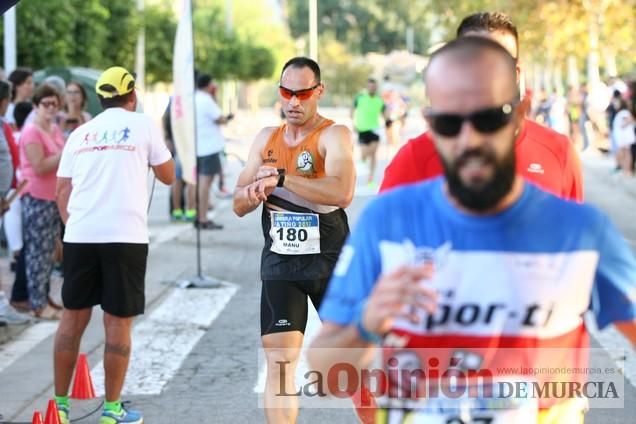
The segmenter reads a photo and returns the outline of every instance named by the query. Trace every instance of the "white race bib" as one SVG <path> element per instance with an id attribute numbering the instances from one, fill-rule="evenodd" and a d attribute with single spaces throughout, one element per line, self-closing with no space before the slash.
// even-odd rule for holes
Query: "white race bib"
<path id="1" fill-rule="evenodd" d="M 394 408 L 385 411 L 387 418 L 386 422 L 390 424 L 506 424 L 510 423 L 521 424 L 536 424 L 538 419 L 538 407 L 535 405 L 527 405 L 512 409 L 494 409 L 476 410 L 458 405 L 458 408 L 435 408 L 433 404 L 423 408 Z"/>
<path id="2" fill-rule="evenodd" d="M 272 225 L 269 233 L 272 241 L 271 251 L 279 254 L 288 255 L 293 255 L 316 254 L 320 253 L 320 242 L 319 215 L 311 213 L 302 213 L 270 211 L 271 221 Z"/>
<path id="3" fill-rule="evenodd" d="M 405 400 L 401 401 L 391 400 L 384 397 L 377 400 L 379 406 L 384 408 L 388 418 L 386 422 L 390 424 L 504 424 L 512 423 L 519 424 L 536 424 L 538 420 L 538 413 L 539 405 L 537 399 L 527 398 L 507 398 L 502 395 L 498 398 L 497 390 L 498 386 L 493 386 L 493 397 L 485 398 L 477 396 L 470 397 L 465 394 L 455 399 L 447 397 L 441 398 L 422 399 L 415 401 Z"/>

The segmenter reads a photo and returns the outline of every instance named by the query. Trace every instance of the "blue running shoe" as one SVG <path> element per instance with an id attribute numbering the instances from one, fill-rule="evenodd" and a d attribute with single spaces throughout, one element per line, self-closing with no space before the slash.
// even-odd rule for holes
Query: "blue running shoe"
<path id="1" fill-rule="evenodd" d="M 118 414 L 112 411 L 103 410 L 100 420 L 99 424 L 118 424 L 122 423 L 129 424 L 143 424 L 143 418 L 140 412 L 135 411 L 131 410 L 126 410 L 123 406 L 121 410 Z"/>

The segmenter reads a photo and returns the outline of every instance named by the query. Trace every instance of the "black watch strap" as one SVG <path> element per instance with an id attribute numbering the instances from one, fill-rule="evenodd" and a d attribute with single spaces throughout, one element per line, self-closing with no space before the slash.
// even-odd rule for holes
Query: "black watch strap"
<path id="1" fill-rule="evenodd" d="M 283 187 L 285 179 L 285 169 L 277 169 L 279 176 L 277 184 L 277 187 Z"/>

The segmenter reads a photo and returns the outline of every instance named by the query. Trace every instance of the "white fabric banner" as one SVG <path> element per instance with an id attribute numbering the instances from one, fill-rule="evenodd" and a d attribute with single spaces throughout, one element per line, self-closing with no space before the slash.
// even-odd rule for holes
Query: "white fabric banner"
<path id="1" fill-rule="evenodd" d="M 194 60 L 192 18 L 192 7 L 191 0 L 183 0 L 182 11 L 176 34 L 173 55 L 173 74 L 174 94 L 171 109 L 171 119 L 173 138 L 178 156 L 183 172 L 182 178 L 189 184 L 196 184 L 196 164 L 194 116 L 195 112 L 194 97 Z"/>

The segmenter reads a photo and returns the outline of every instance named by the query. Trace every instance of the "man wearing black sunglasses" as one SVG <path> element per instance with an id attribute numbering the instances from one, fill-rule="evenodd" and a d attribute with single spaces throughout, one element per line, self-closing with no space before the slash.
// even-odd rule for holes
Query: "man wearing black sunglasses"
<path id="1" fill-rule="evenodd" d="M 592 207 L 562 200 L 528 183 L 516 172 L 515 137 L 524 120 L 524 110 L 519 107 L 514 58 L 498 43 L 486 37 L 461 37 L 434 53 L 424 76 L 431 107 L 426 112 L 436 149 L 442 161 L 444 177 L 399 188 L 376 198 L 363 212 L 343 250 L 320 310 L 323 326 L 307 354 L 312 370 L 329 377 L 350 364 L 360 370 L 343 385 L 359 387 L 360 381 L 378 366 L 368 369 L 375 345 L 381 346 L 389 383 L 374 388 L 379 397 L 378 422 L 520 422 L 544 424 L 582 423 L 585 405 L 576 395 L 538 394 L 497 394 L 495 387 L 515 381 L 535 380 L 539 385 L 556 380 L 581 385 L 583 376 L 552 371 L 531 376 L 526 370 L 587 368 L 589 339 L 582 315 L 591 309 L 600 329 L 612 323 L 636 346 L 636 261 L 630 247 L 605 215 Z M 397 370 L 420 363 L 405 376 L 411 384 L 390 383 Z M 518 375 L 508 375 L 509 365 L 516 368 Z M 417 394 L 410 391 L 414 381 Z"/>
<path id="2" fill-rule="evenodd" d="M 542 188 L 560 197 L 578 201 L 583 201 L 582 178 L 578 155 L 567 137 L 529 120 L 525 119 L 518 130 L 515 146 L 517 162 L 517 171 L 522 175 Z M 400 185 L 433 178 L 442 174 L 442 165 L 433 145 L 430 132 L 426 132 L 406 143 L 398 152 L 386 169 L 380 191 L 384 191 Z M 490 37 L 504 46 L 516 60 L 517 82 L 519 82 L 521 70 L 518 60 L 519 46 L 517 29 L 507 15 L 497 12 L 481 12 L 465 17 L 456 31 L 458 37 L 469 35 Z M 520 110 L 527 111 L 530 106 L 530 98 L 525 98 L 516 105 Z"/>

